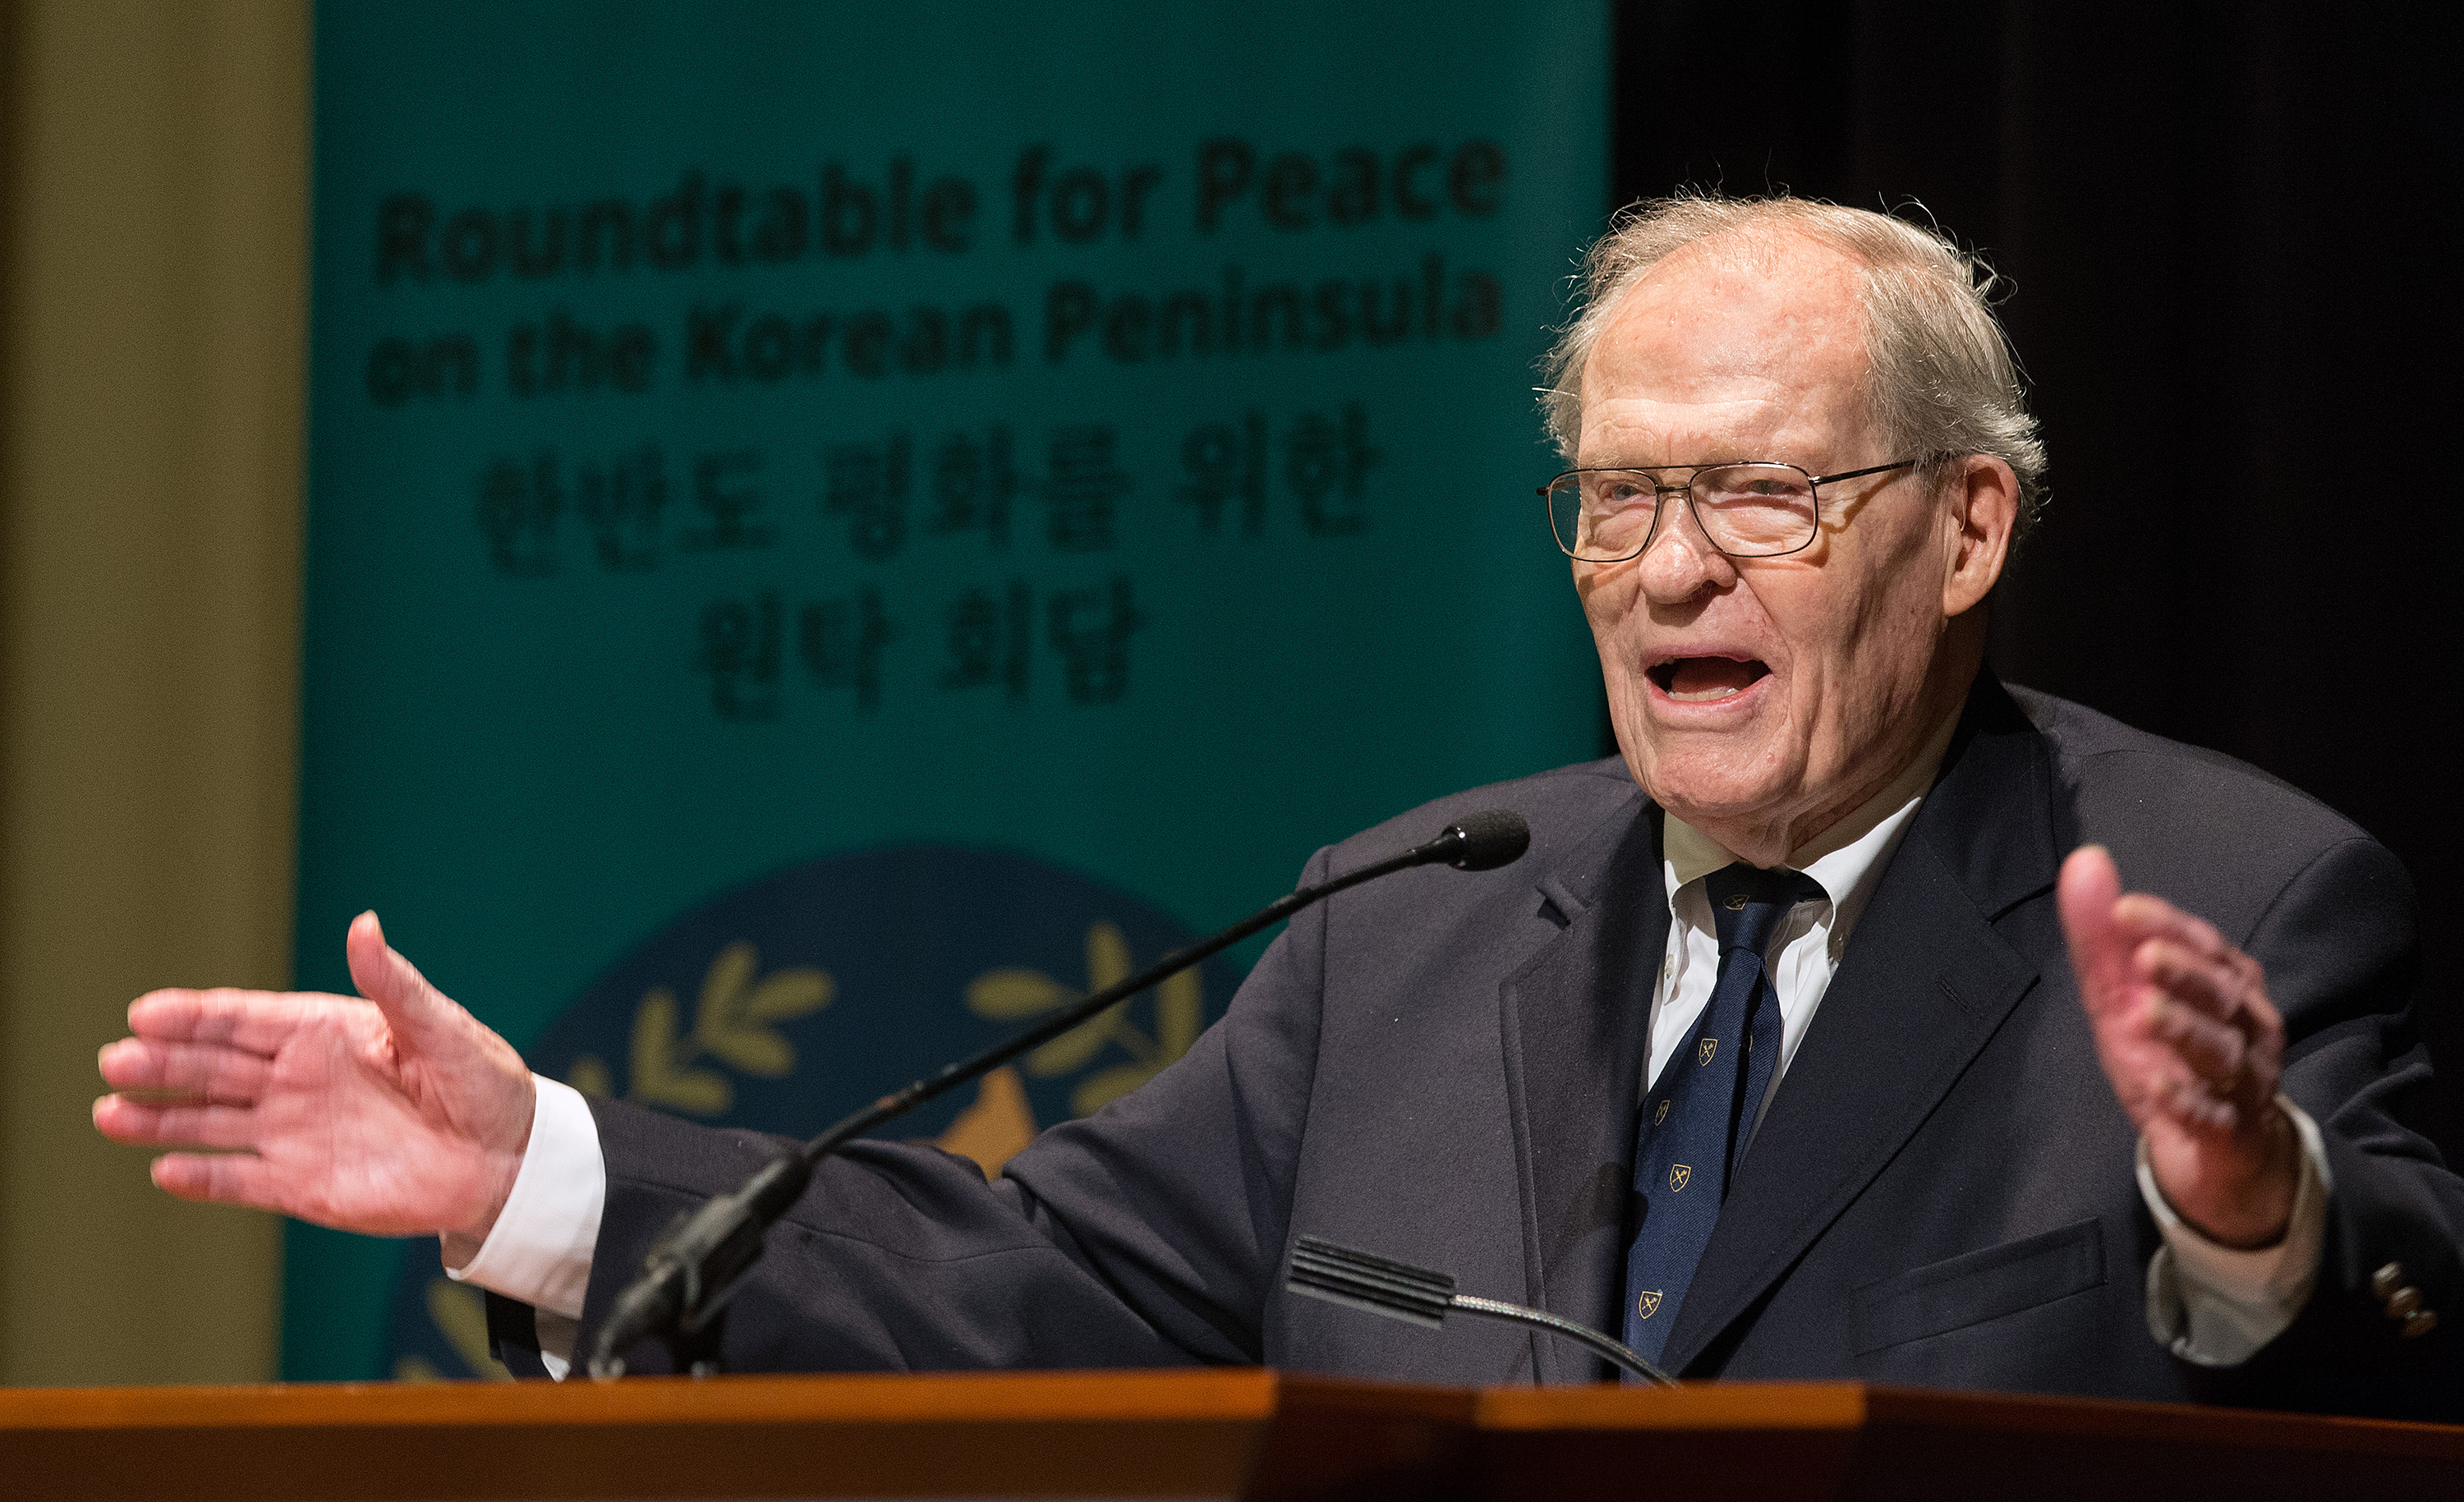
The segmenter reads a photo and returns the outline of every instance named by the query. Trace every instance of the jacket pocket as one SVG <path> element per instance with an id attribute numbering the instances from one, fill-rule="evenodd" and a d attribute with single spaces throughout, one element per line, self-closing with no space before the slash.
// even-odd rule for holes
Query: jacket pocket
<path id="1" fill-rule="evenodd" d="M 2104 1284 L 2105 1267 L 2100 1221 L 2088 1219 L 2046 1232 L 1954 1257 L 1859 1288 L 1852 1296 L 1850 1338 L 1853 1353 L 1858 1356 L 2021 1312 Z"/>

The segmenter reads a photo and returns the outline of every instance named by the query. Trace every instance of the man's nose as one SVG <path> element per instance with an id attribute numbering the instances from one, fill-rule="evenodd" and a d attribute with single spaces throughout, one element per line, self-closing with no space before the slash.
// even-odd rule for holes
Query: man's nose
<path id="1" fill-rule="evenodd" d="M 1694 514 L 1688 494 L 1682 491 L 1661 496 L 1653 532 L 1639 561 L 1642 589 L 1653 601 L 1664 604 L 1680 604 L 1708 585 L 1723 582 L 1734 573 L 1727 556 L 1711 543 Z"/>

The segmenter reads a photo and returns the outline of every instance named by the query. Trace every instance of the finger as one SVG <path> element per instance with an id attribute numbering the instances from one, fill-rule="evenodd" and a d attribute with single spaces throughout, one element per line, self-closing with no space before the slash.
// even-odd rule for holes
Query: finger
<path id="1" fill-rule="evenodd" d="M 224 1148 L 253 1146 L 254 1112 L 249 1108 L 212 1103 L 163 1103 L 140 1101 L 121 1094 L 99 1099 L 93 1111 L 96 1127 L 113 1141 L 143 1145 L 178 1145 Z"/>
<path id="2" fill-rule="evenodd" d="M 2166 940 L 2151 940 L 2134 952 L 2133 965 L 2144 979 L 2186 1005 L 2193 1006 L 2241 1033 L 2249 1041 L 2252 1058 L 2267 1072 L 2270 1092 L 2280 1065 L 2283 1042 L 2282 1020 L 2265 993 L 2263 971 L 2236 948 L 2220 960 L 2195 956 Z"/>
<path id="3" fill-rule="evenodd" d="M 2201 1073 L 2200 1064 L 2222 1073 L 2226 1055 L 2234 1047 L 2211 1033 L 2192 1035 L 2195 1029 L 2221 1030 L 2223 1025 L 2171 1002 L 2159 989 L 2144 985 L 2134 987 L 2128 1002 L 2096 1018 L 2099 1045 L 2110 1081 L 2131 1117 L 2145 1129 L 2153 1116 L 2203 1134 L 2220 1125 L 2213 1108 L 2215 1086 Z M 2185 1056 L 2185 1041 L 2195 1057 Z"/>
<path id="4" fill-rule="evenodd" d="M 362 994 L 378 1006 L 396 1032 L 415 1043 L 458 1018 L 462 1010 L 430 985 L 411 963 L 385 942 L 379 918 L 372 910 L 362 913 L 351 925 L 345 943 L 352 978 Z"/>
<path id="5" fill-rule="evenodd" d="M 2149 1008 L 2149 1030 L 2199 1081 L 2218 1093 L 2236 1094 L 2253 1060 L 2249 1039 L 2237 1029 L 2185 1006 L 2170 996 L 2158 994 Z"/>
<path id="6" fill-rule="evenodd" d="M 2061 867 L 2057 886 L 2057 905 L 2082 1001 L 2092 1012 L 2106 1012 L 2126 1004 L 2132 989 L 2128 964 L 2128 939 L 2114 919 L 2120 890 L 2120 876 L 2108 852 L 2102 846 L 2087 845 L 2074 851 Z"/>
<path id="7" fill-rule="evenodd" d="M 2148 893 L 2130 893 L 2118 899 L 2115 911 L 2116 923 L 2136 941 L 2164 938 L 2205 957 L 2222 961 L 2238 952 L 2214 925 Z"/>
<path id="8" fill-rule="evenodd" d="M 2168 939 L 2150 939 L 2132 950 L 2132 968 L 2138 976 L 2178 1001 L 2219 1021 L 2239 1027 L 2255 1028 L 2257 1019 L 2248 1017 L 2247 993 L 2241 975 L 2225 962 L 2190 950 Z"/>
<path id="9" fill-rule="evenodd" d="M 2272 1070 L 2280 1066 L 2284 1035 L 2282 1018 L 2264 990 L 2263 979 L 2245 990 L 2243 997 L 2243 1019 L 2255 1052 L 2266 1058 Z"/>
<path id="10" fill-rule="evenodd" d="M 129 1037 L 105 1046 L 98 1055 L 99 1069 L 104 1080 L 118 1090 L 176 1091 L 226 1103 L 245 1104 L 255 1100 L 271 1070 L 267 1060 L 253 1053 L 220 1045 L 162 1042 Z"/>
<path id="11" fill-rule="evenodd" d="M 2144 1096 L 2160 1113 L 2195 1133 L 2231 1134 L 2266 1120 L 2280 1080 L 2280 1055 L 2276 1034 L 2251 1035 L 2239 1027 L 2197 1012 L 2165 992 L 2149 987 L 2135 1019 L 2138 1033 L 2155 1045 L 2156 1052 L 2138 1062 Z"/>
<path id="12" fill-rule="evenodd" d="M 170 989 L 148 993 L 132 1003 L 127 1013 L 130 1031 L 142 1038 L 226 1045 L 271 1058 L 312 1009 L 309 1003 L 332 999 L 297 994 L 225 989 L 203 990 Z"/>
<path id="13" fill-rule="evenodd" d="M 252 1154 L 168 1154 L 155 1160 L 148 1170 L 154 1185 L 182 1199 L 276 1210 L 285 1209 L 276 1174 L 263 1160 Z"/>

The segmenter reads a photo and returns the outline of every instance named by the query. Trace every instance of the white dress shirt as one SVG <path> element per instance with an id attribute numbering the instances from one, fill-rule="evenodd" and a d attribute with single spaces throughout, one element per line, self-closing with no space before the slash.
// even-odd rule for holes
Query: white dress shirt
<path id="1" fill-rule="evenodd" d="M 2275 1247 L 2248 1252 L 2221 1247 L 2188 1226 L 2160 1193 L 2141 1144 L 2136 1181 L 2165 1240 L 2146 1270 L 2146 1313 L 2151 1333 L 2186 1360 L 2209 1365 L 2236 1365 L 2287 1328 L 2305 1301 L 2319 1268 L 2331 1182 L 2318 1127 L 2304 1113 L 2279 1098 L 2304 1146 L 2289 1234 Z M 536 1076 L 537 1100 L 530 1143 L 509 1199 L 478 1252 L 449 1275 L 534 1306 L 543 1362 L 561 1380 L 569 1368 L 607 1187 L 605 1164 L 587 1102 L 568 1085 Z M 1783 1018 L 1781 1055 L 1756 1121 L 1776 1093 L 1839 962 L 1852 930 L 1923 801 L 1956 726 L 1947 720 L 1896 781 L 1792 856 L 1788 863 L 1822 887 L 1824 899 L 1798 903 L 1782 922 L 1768 968 Z M 1663 877 L 1673 921 L 1649 1019 L 1651 1049 L 1642 1091 L 1690 1035 L 1717 978 L 1718 945 L 1704 879 L 1736 859 L 1707 837 L 1671 816 L 1664 820 Z"/>

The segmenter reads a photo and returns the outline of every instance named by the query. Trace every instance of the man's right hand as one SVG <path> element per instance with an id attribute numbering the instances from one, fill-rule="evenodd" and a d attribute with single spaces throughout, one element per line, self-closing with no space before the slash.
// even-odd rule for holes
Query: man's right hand
<path id="1" fill-rule="evenodd" d="M 346 940 L 351 975 L 363 999 L 318 993 L 167 990 L 143 995 L 129 1008 L 131 1036 L 101 1049 L 100 1075 L 118 1092 L 95 1102 L 94 1121 L 104 1136 L 126 1143 L 217 1150 L 166 1153 L 151 1165 L 154 1184 L 177 1196 L 270 1209 L 336 1229 L 375 1235 L 441 1234 L 448 1263 L 458 1265 L 475 1252 L 511 1193 L 531 1132 L 535 1085 L 514 1048 L 426 981 L 408 961 L 388 947 L 372 911 L 354 920 Z"/>

